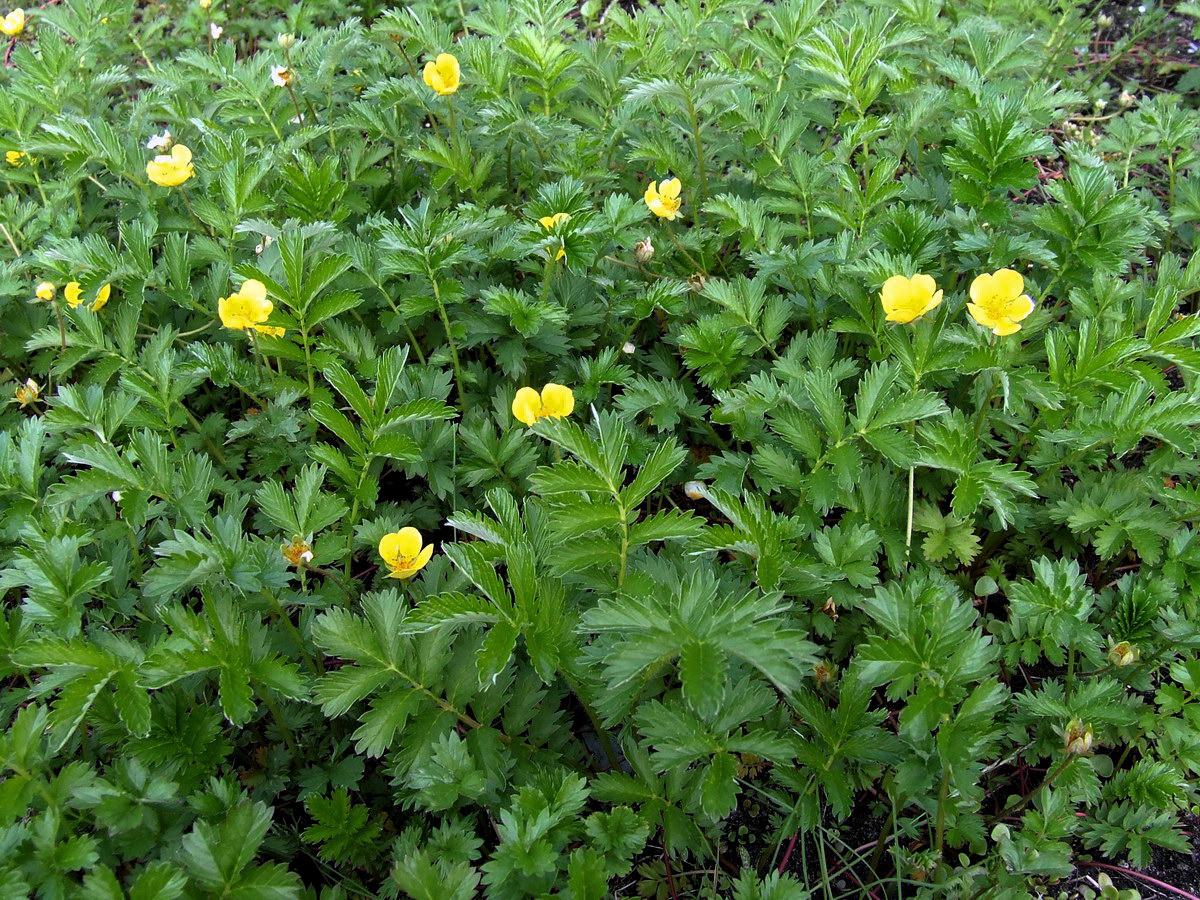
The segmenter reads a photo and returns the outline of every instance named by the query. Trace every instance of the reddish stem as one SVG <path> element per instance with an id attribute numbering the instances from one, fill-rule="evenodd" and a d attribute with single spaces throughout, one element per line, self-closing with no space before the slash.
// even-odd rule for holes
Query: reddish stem
<path id="1" fill-rule="evenodd" d="M 1098 868 L 1116 872 L 1131 878 L 1140 879 L 1160 889 L 1173 893 L 1178 896 L 1194 900 L 1200 900 L 1196 895 L 1175 887 L 1143 873 L 1117 866 L 1095 862 L 1078 862 L 1077 865 L 1087 867 Z"/>

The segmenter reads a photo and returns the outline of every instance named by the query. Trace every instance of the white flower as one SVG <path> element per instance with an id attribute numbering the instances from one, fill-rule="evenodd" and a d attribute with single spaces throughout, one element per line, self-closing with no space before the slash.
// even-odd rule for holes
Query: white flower
<path id="1" fill-rule="evenodd" d="M 307 562 L 311 561 L 313 558 L 313 553 L 310 551 L 306 551 L 301 554 L 301 559 Z"/>
<path id="2" fill-rule="evenodd" d="M 274 84 L 279 87 L 287 87 L 292 81 L 294 76 L 291 70 L 286 66 L 282 66 L 277 65 L 271 67 L 271 79 Z"/>
<path id="3" fill-rule="evenodd" d="M 150 138 L 145 147 L 151 150 L 168 150 L 174 141 L 168 129 L 164 129 L 161 135 L 156 135 Z"/>
<path id="4" fill-rule="evenodd" d="M 622 351 L 627 354 L 632 354 L 636 352 L 636 346 L 631 342 L 627 342 L 622 346 Z"/>
<path id="5" fill-rule="evenodd" d="M 214 22 L 210 22 L 210 35 L 213 40 L 217 40 L 220 39 L 223 33 L 223 28 Z"/>
<path id="6" fill-rule="evenodd" d="M 114 491 L 111 493 L 111 497 L 114 502 L 120 502 L 123 496 L 121 491 Z"/>

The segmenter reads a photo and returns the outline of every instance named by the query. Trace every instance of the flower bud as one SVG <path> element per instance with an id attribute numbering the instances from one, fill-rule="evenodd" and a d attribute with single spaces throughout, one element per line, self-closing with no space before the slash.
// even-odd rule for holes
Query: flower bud
<path id="1" fill-rule="evenodd" d="M 56 295 L 57 288 L 52 282 L 45 281 L 38 284 L 35 289 L 35 294 L 38 299 L 47 302 L 53 300 Z"/>
<path id="2" fill-rule="evenodd" d="M 697 480 L 686 482 L 684 489 L 685 495 L 692 500 L 700 500 L 704 498 L 704 483 Z"/>
<path id="3" fill-rule="evenodd" d="M 1094 736 L 1092 726 L 1084 723 L 1077 718 L 1068 722 L 1065 738 L 1065 752 L 1070 755 L 1084 755 L 1090 752 L 1093 745 Z"/>
<path id="4" fill-rule="evenodd" d="M 1136 97 L 1124 89 L 1118 97 L 1119 104 L 1124 107 L 1131 107 L 1136 101 Z"/>
<path id="5" fill-rule="evenodd" d="M 277 38 L 277 42 L 279 47 L 285 50 L 289 50 L 295 45 L 295 35 L 291 33 L 282 33 Z"/>
<path id="6" fill-rule="evenodd" d="M 628 354 L 632 354 L 636 352 L 636 346 L 631 342 L 626 342 L 622 348 L 622 352 Z"/>
<path id="7" fill-rule="evenodd" d="M 1140 657 L 1140 650 L 1132 645 L 1127 641 L 1122 641 L 1113 645 L 1109 650 L 1107 654 L 1108 659 L 1114 667 L 1123 667 L 1131 665 L 1137 662 Z"/>
<path id="8" fill-rule="evenodd" d="M 819 611 L 828 616 L 832 621 L 836 622 L 839 617 L 834 599 L 829 597 Z"/>
<path id="9" fill-rule="evenodd" d="M 837 671 L 836 666 L 824 661 L 820 661 L 813 666 L 814 675 L 815 679 L 819 685 L 828 684 L 832 682 L 836 677 Z"/>
<path id="10" fill-rule="evenodd" d="M 1102 14 L 1097 18 L 1097 23 L 1100 28 L 1108 28 L 1112 26 L 1115 20 L 1111 15 L 1106 14 Z"/>
<path id="11" fill-rule="evenodd" d="M 638 263 L 643 264 L 651 260 L 655 253 L 655 249 L 652 244 L 650 236 L 636 243 L 634 250 L 634 258 Z"/>
<path id="12" fill-rule="evenodd" d="M 199 5 L 202 10 L 208 10 L 212 4 L 212 0 L 199 0 Z"/>
<path id="13" fill-rule="evenodd" d="M 121 491 L 117 490 L 112 492 L 110 496 L 114 503 L 118 503 L 122 501 L 123 495 Z"/>

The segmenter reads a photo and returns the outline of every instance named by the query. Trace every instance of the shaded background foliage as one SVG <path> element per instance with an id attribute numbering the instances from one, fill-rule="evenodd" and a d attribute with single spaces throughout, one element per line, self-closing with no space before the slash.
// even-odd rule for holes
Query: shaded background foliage
<path id="1" fill-rule="evenodd" d="M 1135 11 L 1066 2 L 685 2 L 648 6 L 532 0 L 475 4 L 143 4 L 70 0 L 32 10 L 0 77 L 0 150 L 28 154 L 0 169 L 0 366 L 13 388 L 34 378 L 40 399 L 0 411 L 0 709 L 0 889 L 5 897 L 575 897 L 1037 896 L 1074 890 L 1094 861 L 1144 867 L 1164 851 L 1183 854 L 1200 755 L 1197 581 L 1195 227 L 1200 218 L 1189 9 Z M 1004 266 L 1020 270 L 1038 307 L 1017 335 L 995 340 L 964 314 L 969 280 Z M 887 276 L 934 275 L 946 301 L 912 327 L 885 324 L 876 295 Z M 216 303 L 249 277 L 268 284 L 283 337 L 222 330 Z M 385 579 L 374 546 L 402 525 L 419 526 L 440 550 L 412 582 Z M 525 429 L 509 412 L 516 388 L 550 381 L 573 387 L 575 415 Z M 193 150 L 197 177 L 169 191 L 146 181 L 147 141 L 164 129 Z M 31 300 L 41 280 L 114 288 L 103 310 Z M 683 180 L 683 217 L 671 226 L 648 213 L 641 192 L 670 174 Z M 420 66 L 441 51 L 460 58 L 463 87 L 439 98 L 420 81 Z M 291 91 L 272 83 L 275 65 L 296 73 Z"/>

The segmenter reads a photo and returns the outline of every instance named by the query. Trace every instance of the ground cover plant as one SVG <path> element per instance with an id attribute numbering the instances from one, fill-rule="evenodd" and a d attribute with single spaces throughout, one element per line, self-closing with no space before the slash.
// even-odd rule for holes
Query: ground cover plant
<path id="1" fill-rule="evenodd" d="M 0 86 L 0 562 L 0 898 L 82 898 L 679 898 L 1188 896 L 1200 747 L 1200 490 L 1196 489 L 1200 176 L 1191 42 L 1197 9 L 1031 0 L 673 0 L 652 4 L 528 0 L 413 4 L 55 1 L 0 13 L 5 59 Z"/>

